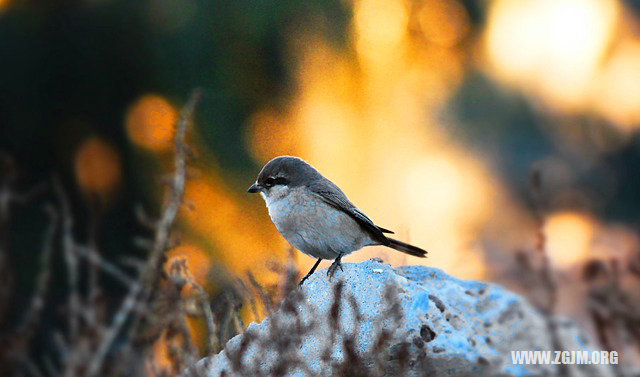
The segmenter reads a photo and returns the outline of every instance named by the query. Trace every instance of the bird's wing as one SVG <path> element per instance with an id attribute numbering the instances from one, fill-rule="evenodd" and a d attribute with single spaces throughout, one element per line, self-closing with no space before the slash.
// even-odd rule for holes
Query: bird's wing
<path id="1" fill-rule="evenodd" d="M 388 245 L 389 241 L 383 233 L 394 233 L 386 229 L 376 226 L 370 218 L 349 201 L 345 194 L 334 184 L 327 180 L 309 187 L 312 192 L 320 197 L 323 201 L 337 209 L 342 211 L 349 215 L 371 235 L 373 239 L 379 242 L 383 245 Z"/>

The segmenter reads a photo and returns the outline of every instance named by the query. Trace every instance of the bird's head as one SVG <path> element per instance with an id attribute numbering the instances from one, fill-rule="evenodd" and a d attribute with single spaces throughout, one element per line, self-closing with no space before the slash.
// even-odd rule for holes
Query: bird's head
<path id="1" fill-rule="evenodd" d="M 291 156 L 280 156 L 271 160 L 263 167 L 258 176 L 255 183 L 248 189 L 249 193 L 260 193 L 266 198 L 277 196 L 284 196 L 293 188 L 307 185 L 319 175 L 316 169 L 300 158 Z"/>

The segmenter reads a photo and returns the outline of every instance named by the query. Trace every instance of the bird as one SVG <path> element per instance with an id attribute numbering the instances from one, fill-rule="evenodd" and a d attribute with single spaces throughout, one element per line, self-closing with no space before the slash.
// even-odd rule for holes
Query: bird
<path id="1" fill-rule="evenodd" d="M 259 173 L 256 181 L 246 190 L 250 193 L 260 193 L 264 200 L 270 217 L 279 232 L 293 247 L 317 260 L 311 269 L 299 283 L 300 287 L 313 274 L 322 260 L 334 260 L 327 272 L 328 278 L 332 279 L 338 268 L 343 271 L 341 261 L 342 257 L 366 246 L 382 245 L 416 257 L 425 257 L 428 252 L 423 249 L 389 237 L 385 234 L 394 234 L 389 230 L 378 226 L 362 211 L 353 204 L 338 186 L 301 158 L 292 156 L 279 156 L 266 163 Z"/>

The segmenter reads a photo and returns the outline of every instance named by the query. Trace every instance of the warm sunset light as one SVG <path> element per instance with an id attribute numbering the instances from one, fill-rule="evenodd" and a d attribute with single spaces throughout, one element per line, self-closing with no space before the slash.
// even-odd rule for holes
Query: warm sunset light
<path id="1" fill-rule="evenodd" d="M 471 268 L 469 264 L 460 263 L 460 258 L 467 260 L 479 257 L 476 251 L 472 251 L 468 243 L 474 239 L 478 227 L 487 220 L 488 208 L 487 204 L 494 200 L 489 178 L 480 166 L 475 166 L 459 156 L 453 151 L 439 151 L 410 164 L 405 174 L 404 183 L 396 196 L 400 202 L 406 224 L 411 224 L 411 239 L 416 240 L 436 250 L 457 250 L 452 253 L 442 253 L 436 252 L 429 256 L 431 263 L 445 268 L 454 269 L 468 276 L 480 276 L 484 273 L 481 261 Z"/>
<path id="2" fill-rule="evenodd" d="M 396 59 L 402 52 L 400 44 L 405 35 L 409 17 L 407 6 L 402 0 L 362 0 L 355 3 L 355 27 L 356 47 L 359 52 L 367 62 L 374 62 L 378 64 L 386 64 L 385 62 Z"/>
<path id="3" fill-rule="evenodd" d="M 156 151 L 161 151 L 171 148 L 176 123 L 178 115 L 174 107 L 165 98 L 155 95 L 147 95 L 136 101 L 127 113 L 126 122 L 126 126 L 129 137 L 136 144 L 144 148 Z"/>
<path id="4" fill-rule="evenodd" d="M 265 109 L 255 114 L 251 119 L 246 139 L 248 146 L 252 147 L 251 152 L 256 160 L 265 163 L 275 156 L 282 155 L 296 155 L 296 147 L 299 143 L 296 133 L 290 131 L 290 125 L 284 120 L 274 110 Z"/>
<path id="5" fill-rule="evenodd" d="M 604 67 L 603 71 L 597 82 L 593 100 L 597 108 L 608 118 L 627 130 L 636 129 L 640 124 L 640 41 L 625 41 L 615 49 L 613 55 Z"/>
<path id="6" fill-rule="evenodd" d="M 181 333 L 176 333 L 175 329 L 172 331 L 163 331 L 159 338 L 154 343 L 152 349 L 152 353 L 147 360 L 145 371 L 147 377 L 162 377 L 176 374 L 174 361 L 176 350 L 183 349 L 188 342 Z M 190 337 L 192 337 L 196 344 L 198 345 L 206 332 L 197 324 L 186 316 L 185 321 Z"/>
<path id="7" fill-rule="evenodd" d="M 410 9 L 401 1 L 379 2 L 366 0 L 355 4 L 355 20 L 352 33 L 357 46 L 358 64 L 346 56 L 339 55 L 323 42 L 312 38 L 297 51 L 300 63 L 297 79 L 299 89 L 291 106 L 284 111 L 260 110 L 253 118 L 247 140 L 257 160 L 263 163 L 280 154 L 296 154 L 310 162 L 341 187 L 353 201 L 377 222 L 396 231 L 400 238 L 428 249 L 431 253 L 427 263 L 466 277 L 483 277 L 486 270 L 482 260 L 482 252 L 474 241 L 477 230 L 487 218 L 494 188 L 488 171 L 461 147 L 450 142 L 439 127 L 436 115 L 445 98 L 454 90 L 462 75 L 455 52 L 445 49 L 463 39 L 469 27 L 466 11 L 457 3 L 430 1 L 420 12 L 432 11 L 440 16 L 421 15 L 420 26 L 426 40 L 442 47 L 423 52 L 406 37 Z M 426 262 L 380 247 L 364 249 L 346 257 L 345 261 L 359 261 L 378 256 L 395 265 Z M 301 269 L 309 268 L 314 260 L 300 254 L 298 261 Z M 454 23 L 450 28 L 438 28 L 439 16 Z M 266 229 L 276 234 L 275 227 Z M 202 197 L 216 197 L 211 193 Z"/>
<path id="8" fill-rule="evenodd" d="M 0 96 L 0 324 L 0 376 L 210 376 L 361 375 L 480 374 L 632 376 L 640 367 L 640 135 L 640 0 L 513 0 L 151 1 L 80 0 L 63 2 L 0 0 L 1 91 Z"/>
<path id="9" fill-rule="evenodd" d="M 239 195 L 246 195 L 245 190 L 234 194 L 227 188 L 222 180 L 212 174 L 206 177 L 190 180 L 187 184 L 185 199 L 193 209 L 184 208 L 182 212 L 183 217 L 189 225 L 217 249 L 216 258 L 238 276 L 244 277 L 247 271 L 253 271 L 265 283 L 271 278 L 265 273 L 266 262 L 279 259 L 286 255 L 285 245 L 273 226 L 266 217 L 267 213 L 262 204 L 256 208 L 249 206 L 249 197 L 240 198 Z"/>
<path id="10" fill-rule="evenodd" d="M 491 7 L 486 35 L 486 50 L 490 61 L 496 69 L 495 75 L 508 82 L 521 86 L 527 91 L 532 90 L 544 96 L 551 105 L 575 108 L 585 104 L 592 78 L 596 72 L 610 42 L 620 13 L 618 3 L 614 0 L 496 0 Z"/>
<path id="11" fill-rule="evenodd" d="M 189 244 L 184 244 L 168 251 L 167 256 L 167 260 L 164 267 L 166 272 L 170 273 L 171 267 L 175 261 L 182 259 L 184 260 L 189 274 L 197 284 L 203 287 L 207 287 L 209 283 L 209 274 L 211 267 L 211 256 L 206 253 L 203 249 L 197 246 Z M 193 287 L 187 286 L 183 294 L 188 295 L 193 292 Z"/>
<path id="12" fill-rule="evenodd" d="M 427 214 L 437 222 L 442 221 L 442 217 L 447 217 L 457 213 L 464 209 L 466 192 L 465 187 L 469 187 L 463 176 L 461 169 L 449 159 L 437 158 L 425 158 L 414 165 L 407 174 L 403 190 L 407 196 L 405 203 L 412 216 L 420 213 Z"/>
<path id="13" fill-rule="evenodd" d="M 428 0 L 423 2 L 418 17 L 419 17 L 420 27 L 427 40 L 439 45 L 450 47 L 461 41 L 466 35 L 470 28 L 468 15 L 463 5 L 458 0 Z"/>
<path id="14" fill-rule="evenodd" d="M 585 260 L 591 253 L 591 249 L 596 225 L 593 219 L 587 215 L 575 212 L 560 212 L 552 215 L 547 218 L 544 227 L 544 233 L 546 237 L 546 250 L 553 264 L 559 268 L 567 268 Z"/>
<path id="15" fill-rule="evenodd" d="M 0 12 L 3 12 L 9 5 L 11 1 L 12 0 L 0 0 Z"/>
<path id="16" fill-rule="evenodd" d="M 76 178 L 79 185 L 86 193 L 97 194 L 103 196 L 111 194 L 117 187 L 120 183 L 122 177 L 120 157 L 118 153 L 112 146 L 101 139 L 93 137 L 86 140 L 81 144 L 76 153 L 74 165 Z"/>

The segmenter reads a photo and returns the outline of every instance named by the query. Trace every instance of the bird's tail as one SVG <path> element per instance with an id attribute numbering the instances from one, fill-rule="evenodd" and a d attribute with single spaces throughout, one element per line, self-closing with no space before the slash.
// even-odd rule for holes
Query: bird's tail
<path id="1" fill-rule="evenodd" d="M 387 246 L 394 249 L 407 254 L 419 257 L 426 257 L 427 251 L 412 245 L 391 238 L 387 238 L 389 242 Z"/>

